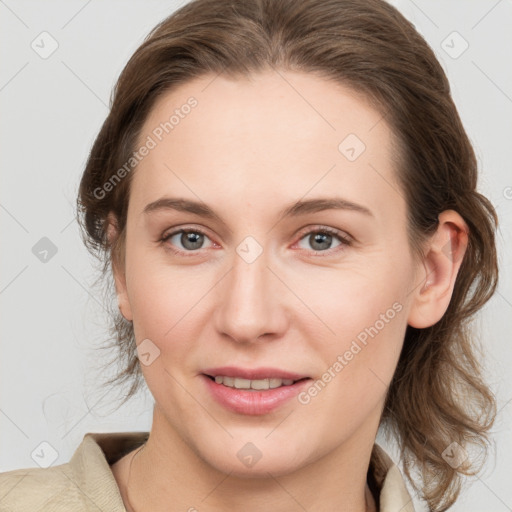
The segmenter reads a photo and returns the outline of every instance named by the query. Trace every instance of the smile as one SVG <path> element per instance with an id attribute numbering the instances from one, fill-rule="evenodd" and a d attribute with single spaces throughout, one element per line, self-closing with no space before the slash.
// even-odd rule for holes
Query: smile
<path id="1" fill-rule="evenodd" d="M 219 405 L 231 412 L 250 416 L 267 414 L 279 409 L 287 403 L 293 402 L 294 398 L 309 385 L 312 379 L 300 374 L 271 368 L 249 369 L 230 367 L 225 367 L 208 370 L 200 376 L 209 393 L 210 397 Z"/>
<path id="2" fill-rule="evenodd" d="M 227 376 L 216 376 L 214 380 L 217 384 L 221 384 L 228 387 L 232 388 L 248 390 L 265 390 L 278 388 L 282 386 L 289 386 L 297 382 L 292 379 L 271 378 L 257 379 L 252 380 L 243 378 L 235 378 Z"/>

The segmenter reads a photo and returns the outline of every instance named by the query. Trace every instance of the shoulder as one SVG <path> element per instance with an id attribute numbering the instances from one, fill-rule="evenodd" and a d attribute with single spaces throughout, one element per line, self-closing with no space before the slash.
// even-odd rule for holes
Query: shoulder
<path id="1" fill-rule="evenodd" d="M 82 507 L 83 501 L 79 491 L 73 483 L 72 471 L 68 463 L 63 465 L 46 468 L 35 468 L 21 469 L 0 473 L 0 510 L 7 512 L 27 512 L 37 510 L 51 510 L 56 512 L 68 510 L 87 510 Z"/>
<path id="2" fill-rule="evenodd" d="M 125 512 L 119 489 L 110 466 L 135 446 L 145 442 L 148 436 L 147 432 L 132 432 L 128 433 L 87 433 L 68 463 L 46 468 L 37 468 L 19 469 L 0 473 L 0 512 L 88 512 Z"/>

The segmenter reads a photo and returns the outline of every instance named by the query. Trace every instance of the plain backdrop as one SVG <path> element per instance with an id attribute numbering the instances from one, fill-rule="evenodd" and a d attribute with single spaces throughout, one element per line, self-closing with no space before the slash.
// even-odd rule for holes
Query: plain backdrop
<path id="1" fill-rule="evenodd" d="M 36 466 L 34 451 L 50 445 L 55 452 L 53 465 L 67 462 L 86 432 L 150 430 L 153 399 L 147 389 L 115 412 L 115 396 L 99 386 L 98 367 L 106 355 L 95 347 L 105 339 L 106 315 L 100 288 L 93 286 L 98 270 L 81 242 L 74 212 L 77 187 L 90 147 L 108 111 L 111 89 L 124 65 L 150 29 L 183 3 L 169 0 L 133 1 L 28 1 L 0 0 L 0 99 L 1 179 L 0 192 L 1 254 L 0 296 L 1 318 L 0 387 L 0 471 Z M 493 450 L 482 475 L 467 482 L 462 499 L 452 510 L 462 512 L 502 512 L 512 510 L 512 376 L 511 316 L 512 312 L 511 260 L 512 256 L 512 1 L 397 0 L 392 2 L 411 20 L 433 48 L 451 81 L 453 97 L 477 154 L 481 170 L 480 187 L 496 207 L 501 223 L 498 239 L 501 271 L 500 289 L 479 316 L 476 327 L 482 341 L 487 376 L 498 399 L 499 412 L 493 432 Z M 385 446 L 397 461 L 394 446 Z"/>

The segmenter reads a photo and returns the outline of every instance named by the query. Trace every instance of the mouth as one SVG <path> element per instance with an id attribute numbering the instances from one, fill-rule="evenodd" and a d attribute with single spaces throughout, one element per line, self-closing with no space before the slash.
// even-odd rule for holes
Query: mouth
<path id="1" fill-rule="evenodd" d="M 203 374 L 208 378 L 218 384 L 231 388 L 254 391 L 261 391 L 279 388 L 285 386 L 290 386 L 298 382 L 309 379 L 309 377 L 305 377 L 297 379 L 290 379 L 271 377 L 260 379 L 251 379 L 221 375 L 211 376 L 213 375 Z"/>
<path id="2" fill-rule="evenodd" d="M 305 375 L 272 368 L 247 369 L 235 367 L 224 367 L 220 368 L 210 369 L 202 371 L 201 376 L 211 397 L 219 404 L 234 413 L 246 415 L 264 415 L 270 413 L 291 402 L 313 379 Z"/>

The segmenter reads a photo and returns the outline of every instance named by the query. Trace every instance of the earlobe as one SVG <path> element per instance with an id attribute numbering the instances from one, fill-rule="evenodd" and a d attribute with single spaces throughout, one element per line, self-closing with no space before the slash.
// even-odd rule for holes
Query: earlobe
<path id="1" fill-rule="evenodd" d="M 439 215 L 439 221 L 437 230 L 431 238 L 426 248 L 421 275 L 421 283 L 414 291 L 414 296 L 408 319 L 409 325 L 416 328 L 424 328 L 432 326 L 440 320 L 448 308 L 453 292 L 457 275 L 467 247 L 469 230 L 461 216 L 453 210 L 446 210 Z"/>
<path id="2" fill-rule="evenodd" d="M 115 283 L 117 294 L 118 306 L 121 313 L 124 318 L 130 322 L 134 320 L 132 315 L 131 308 L 128 298 L 126 290 L 125 277 L 114 274 Z"/>
<path id="3" fill-rule="evenodd" d="M 117 295 L 118 306 L 122 315 L 126 320 L 131 322 L 133 318 L 127 292 L 125 271 L 121 264 L 118 251 L 114 249 L 118 235 L 117 220 L 111 212 L 107 217 L 106 224 L 106 230 L 107 236 L 111 250 L 111 267 Z M 122 246 L 119 250 L 125 250 Z"/>

